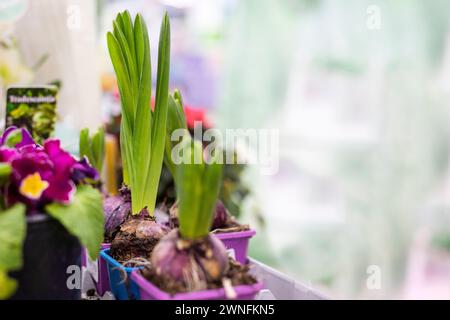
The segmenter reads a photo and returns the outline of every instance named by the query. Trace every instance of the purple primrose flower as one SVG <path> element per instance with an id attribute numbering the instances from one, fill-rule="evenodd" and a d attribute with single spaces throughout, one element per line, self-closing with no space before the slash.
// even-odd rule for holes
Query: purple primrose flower
<path id="1" fill-rule="evenodd" d="M 55 202 L 66 204 L 70 203 L 73 195 L 76 190 L 76 185 L 82 183 L 88 178 L 92 180 L 98 180 L 99 176 L 96 170 L 84 158 L 79 161 L 61 148 L 59 139 L 47 139 L 42 147 L 35 143 L 26 129 L 21 129 L 14 127 L 9 127 L 0 138 L 0 162 L 7 162 L 12 166 L 12 172 L 8 184 L 3 192 L 9 204 L 20 202 L 27 204 L 30 209 L 40 208 L 48 203 Z"/>

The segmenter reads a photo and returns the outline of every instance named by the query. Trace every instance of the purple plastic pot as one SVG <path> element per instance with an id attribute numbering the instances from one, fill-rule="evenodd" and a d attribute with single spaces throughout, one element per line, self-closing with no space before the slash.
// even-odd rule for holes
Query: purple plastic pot
<path id="1" fill-rule="evenodd" d="M 87 268 L 89 273 L 90 273 L 96 288 L 97 293 L 102 297 L 106 291 L 110 291 L 109 277 L 108 272 L 107 264 L 105 260 L 100 256 L 94 261 L 90 261 L 87 254 L 86 249 L 84 249 L 82 259 L 83 266 Z M 101 243 L 101 250 L 109 249 L 111 244 L 109 243 Z"/>
<path id="2" fill-rule="evenodd" d="M 215 233 L 216 236 L 222 241 L 232 257 L 233 255 L 235 259 L 242 264 L 246 264 L 248 261 L 247 256 L 249 241 L 257 232 L 254 230 L 249 230 L 245 231 L 224 233 Z"/>
<path id="3" fill-rule="evenodd" d="M 172 295 L 161 290 L 143 277 L 138 270 L 134 270 L 131 274 L 131 278 L 138 286 L 140 293 L 140 299 L 143 300 L 223 300 L 227 299 L 224 288 L 183 293 L 179 293 Z M 233 287 L 237 295 L 236 300 L 253 300 L 258 292 L 264 287 L 263 282 L 258 282 L 252 285 L 242 285 Z"/>

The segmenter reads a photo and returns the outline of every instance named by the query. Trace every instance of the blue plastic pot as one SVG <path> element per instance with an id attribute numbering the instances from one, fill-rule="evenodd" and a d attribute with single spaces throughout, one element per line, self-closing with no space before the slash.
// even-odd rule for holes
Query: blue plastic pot
<path id="1" fill-rule="evenodd" d="M 105 249 L 100 252 L 101 257 L 106 261 L 108 270 L 110 287 L 112 292 L 117 300 L 140 300 L 140 294 L 139 289 L 135 282 L 130 277 L 133 270 L 138 270 L 144 267 L 125 267 L 116 260 L 109 255 L 110 249 Z M 126 273 L 126 279 L 125 276 L 125 271 Z"/>

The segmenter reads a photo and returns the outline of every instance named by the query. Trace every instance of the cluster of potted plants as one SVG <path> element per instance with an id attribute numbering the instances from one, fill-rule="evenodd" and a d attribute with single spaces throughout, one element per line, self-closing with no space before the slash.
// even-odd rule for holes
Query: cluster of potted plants
<path id="1" fill-rule="evenodd" d="M 102 170 L 105 148 L 104 133 L 101 129 L 91 137 L 87 129 L 80 132 L 80 154 L 78 159 L 62 149 L 58 140 L 49 138 L 41 145 L 36 143 L 26 129 L 11 127 L 6 130 L 0 140 L 0 231 L 0 298 L 33 298 L 80 299 L 80 288 L 68 286 L 68 268 L 86 266 L 94 281 L 99 295 L 110 289 L 117 299 L 204 299 L 253 298 L 263 285 L 249 273 L 247 262 L 247 248 L 249 239 L 255 232 L 234 220 L 218 197 L 222 184 L 223 166 L 218 160 L 219 149 L 207 152 L 202 142 L 194 139 L 189 132 L 180 92 L 169 93 L 170 45 L 170 23 L 166 13 L 161 25 L 159 42 L 155 100 L 154 107 L 150 108 L 152 87 L 149 38 L 146 25 L 139 13 L 134 20 L 126 10 L 113 21 L 113 31 L 107 34 L 108 48 L 117 78 L 121 103 L 120 144 L 124 183 L 117 197 L 103 194 L 99 174 Z M 157 198 L 163 165 L 168 170 L 174 182 L 176 194 L 174 203 L 167 203 Z M 175 161 L 173 155 L 176 144 L 182 151 L 182 162 Z M 178 129 L 185 130 L 177 143 L 171 140 L 172 133 Z"/>
<path id="2" fill-rule="evenodd" d="M 0 168 L 1 175 L 0 198 L 1 202 L 0 223 L 0 298 L 27 299 L 79 299 L 81 294 L 76 272 L 80 275 L 82 245 L 86 248 L 91 259 L 95 259 L 99 252 L 103 234 L 104 219 L 101 193 L 93 186 L 98 180 L 99 174 L 83 157 L 80 161 L 62 149 L 59 140 L 49 139 L 42 145 L 36 144 L 27 130 L 10 126 L 3 134 L 0 141 Z M 68 284 L 68 273 L 72 270 L 75 274 L 73 287 Z"/>
<path id="3" fill-rule="evenodd" d="M 183 139 L 182 146 L 184 161 L 175 167 L 175 176 L 178 204 L 178 228 L 175 228 L 162 238 L 153 250 L 150 259 L 150 263 L 140 270 L 133 270 L 131 277 L 139 287 L 141 298 L 153 300 L 160 299 L 198 299 L 253 298 L 262 287 L 262 283 L 258 281 L 248 273 L 248 266 L 244 266 L 228 256 L 225 246 L 215 235 L 210 232 L 216 210 L 216 204 L 222 177 L 222 167 L 217 158 L 220 151 L 216 150 L 212 155 L 204 155 L 201 142 L 192 140 L 187 134 Z M 194 161 L 195 157 L 201 158 L 200 163 Z"/>
<path id="4" fill-rule="evenodd" d="M 172 95 L 168 92 L 170 60 L 170 26 L 167 14 L 163 19 L 160 31 L 155 102 L 153 110 L 149 107 L 151 99 L 151 75 L 150 52 L 146 25 L 139 14 L 133 21 L 127 11 L 119 14 L 113 23 L 113 32 L 107 34 L 109 52 L 117 77 L 122 109 L 122 117 L 120 135 L 124 182 L 120 195 L 105 200 L 105 238 L 111 247 L 101 251 L 101 256 L 108 263 L 109 281 L 112 292 L 119 299 L 159 298 L 177 297 L 176 293 L 184 292 L 181 297 L 187 298 L 186 292 L 221 288 L 222 298 L 236 296 L 233 286 L 250 285 L 244 292 L 255 294 L 261 286 L 248 272 L 248 266 L 244 266 L 235 261 L 230 264 L 225 243 L 239 262 L 246 263 L 248 239 L 255 233 L 246 227 L 238 225 L 230 216 L 221 202 L 216 201 L 221 184 L 222 164 L 206 165 L 207 158 L 200 164 L 189 163 L 185 165 L 176 164 L 171 157 L 174 143 L 170 138 L 175 129 L 187 129 L 181 94 L 176 90 Z M 163 164 L 172 175 L 176 188 L 176 203 L 168 210 L 164 203 L 157 203 L 158 188 Z M 187 130 L 182 140 L 188 153 L 204 152 L 201 142 L 193 140 Z M 174 284 L 176 289 L 159 285 L 160 294 L 150 295 L 145 287 L 149 280 L 158 284 Z M 200 288 L 188 285 L 200 275 L 203 284 Z M 205 261 L 191 266 L 191 272 L 186 268 L 193 261 Z M 162 276 L 157 270 L 174 270 L 173 274 L 165 272 Z M 219 298 L 216 292 L 211 296 L 204 297 Z M 214 229 L 219 236 L 209 233 Z M 177 249 L 181 243 L 184 250 Z M 189 175 L 196 171 L 195 178 Z M 172 245 L 172 251 L 166 252 Z M 161 262 L 161 268 L 156 267 Z M 218 240 L 222 235 L 223 241 Z"/>

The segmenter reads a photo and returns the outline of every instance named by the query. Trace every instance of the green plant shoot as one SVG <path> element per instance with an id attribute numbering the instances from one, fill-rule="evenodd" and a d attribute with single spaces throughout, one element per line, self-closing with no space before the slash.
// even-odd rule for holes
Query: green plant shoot
<path id="1" fill-rule="evenodd" d="M 101 126 L 94 135 L 90 136 L 88 127 L 80 131 L 79 148 L 80 158 L 86 156 L 90 164 L 101 174 L 103 167 L 104 160 L 105 154 L 105 135 L 104 130 Z"/>
<path id="2" fill-rule="evenodd" d="M 179 229 L 182 236 L 189 239 L 198 239 L 204 237 L 209 233 L 213 220 L 214 210 L 221 184 L 222 172 L 222 165 L 217 161 L 221 151 L 215 150 L 211 157 L 205 161 L 203 154 L 202 142 L 193 140 L 190 136 L 185 136 L 182 141 L 183 161 L 175 166 L 176 174 L 176 186 L 178 205 Z M 196 159 L 200 159 L 196 164 Z"/>
<path id="3" fill-rule="evenodd" d="M 118 14 L 113 23 L 113 32 L 107 32 L 107 42 L 111 59 L 117 78 L 121 100 L 122 116 L 120 135 L 120 144 L 123 168 L 124 183 L 128 185 L 131 190 L 132 206 L 132 213 L 137 214 L 145 207 L 153 215 L 164 155 L 168 104 L 168 97 L 170 54 L 170 27 L 168 15 L 166 13 L 161 24 L 159 41 L 156 92 L 154 113 L 150 107 L 152 82 L 151 77 L 150 48 L 147 28 L 142 16 L 138 13 L 133 24 L 128 10 Z"/>
<path id="4" fill-rule="evenodd" d="M 181 129 L 188 134 L 189 134 L 186 121 L 181 94 L 178 90 L 175 90 L 174 93 L 169 95 L 168 111 L 167 126 L 167 135 L 165 145 L 164 163 L 169 170 L 175 180 L 176 176 L 175 171 L 175 165 L 172 160 L 171 154 L 174 144 L 179 141 L 171 141 L 172 133 L 176 130 Z"/>

